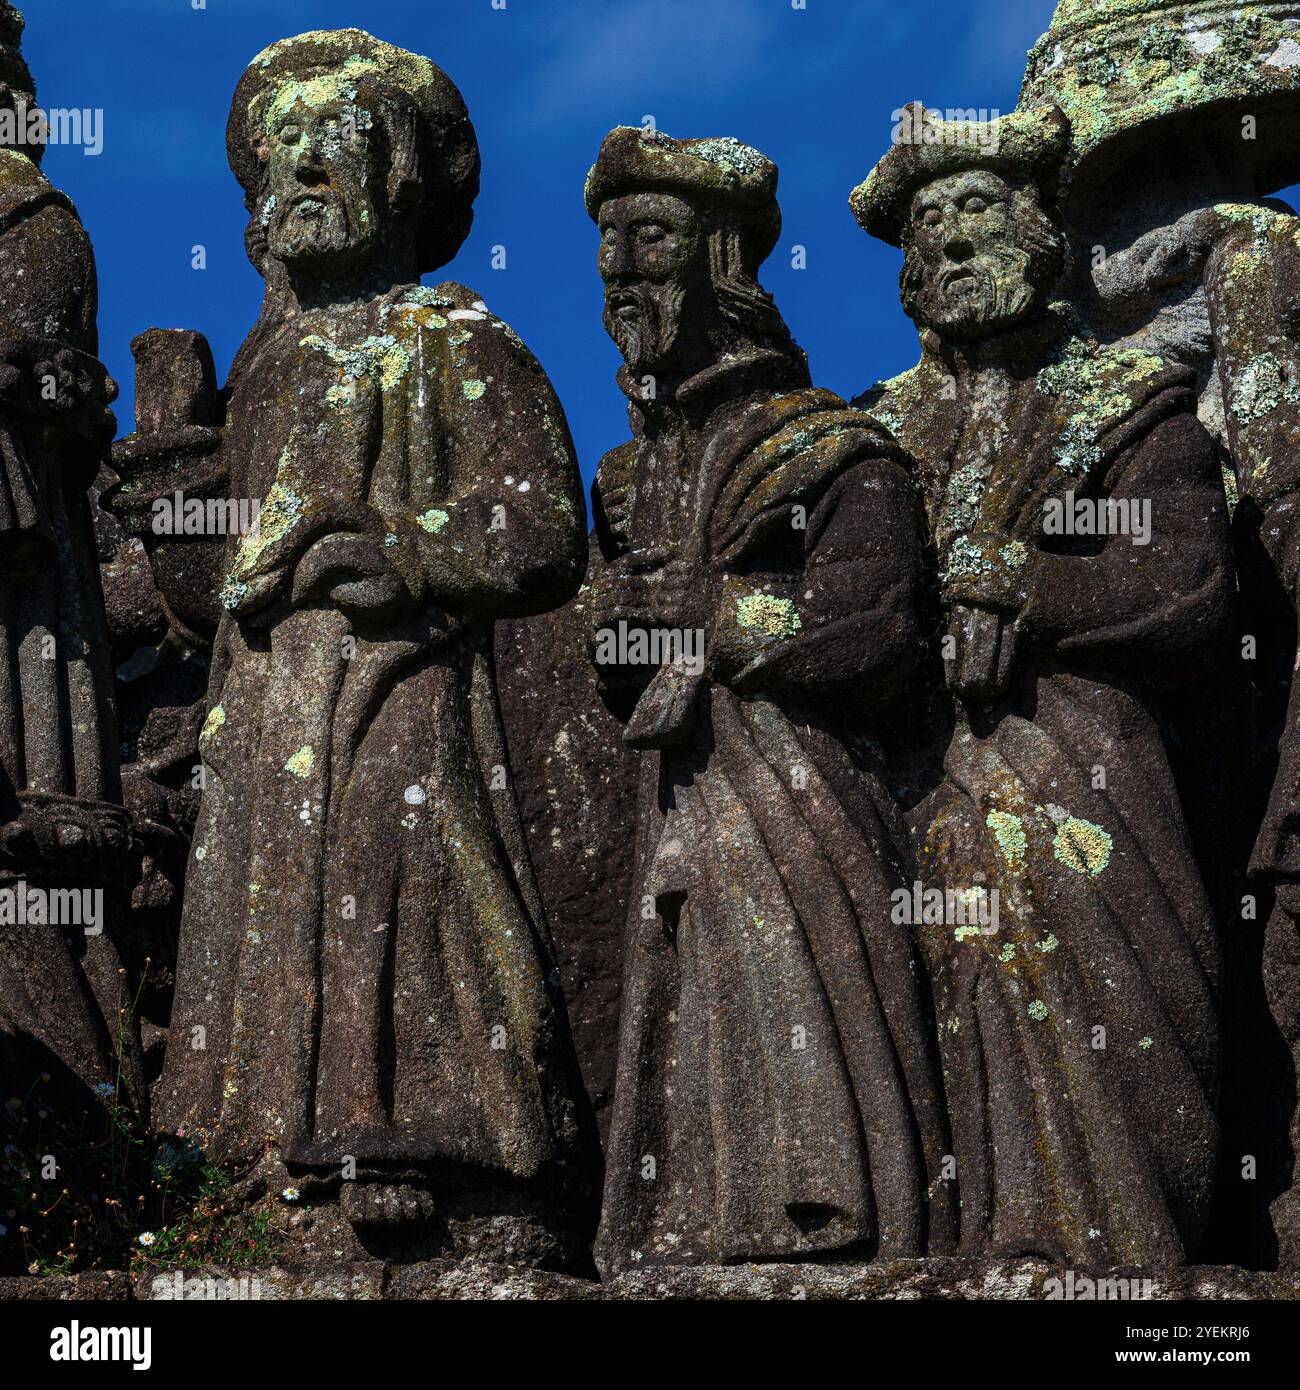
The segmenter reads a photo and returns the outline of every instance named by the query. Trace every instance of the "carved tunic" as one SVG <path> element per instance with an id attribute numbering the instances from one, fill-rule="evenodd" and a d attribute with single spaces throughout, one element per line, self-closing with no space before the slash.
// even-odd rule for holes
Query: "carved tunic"
<path id="1" fill-rule="evenodd" d="M 986 533 L 1008 538 L 1012 565 L 1038 552 L 1005 694 L 987 704 L 958 701 L 941 784 L 912 813 L 923 879 L 999 891 L 997 934 L 926 930 L 957 1162 L 962 1254 L 1034 1252 L 1069 1262 L 1160 1264 L 1192 1257 L 1207 1219 L 1218 1157 L 1218 954 L 1212 915 L 1192 853 L 1157 722 L 1153 692 L 1193 680 L 1220 660 L 1232 633 L 1234 590 L 1226 514 L 1214 449 L 1196 420 L 1192 374 L 1148 355 L 1065 343 L 1056 354 L 1030 331 L 1007 356 L 1012 382 L 993 447 L 982 456 L 966 428 L 973 406 L 934 356 L 872 395 L 867 406 L 915 454 L 943 572 L 960 570 L 965 543 Z M 1045 503 L 1076 498 L 1150 501 L 1150 544 L 1133 545 L 1129 536 L 1044 536 Z"/>
<path id="2" fill-rule="evenodd" d="M 346 1155 L 356 1157 L 359 1175 L 516 1184 L 539 1197 L 582 1198 L 590 1177 L 586 1122 L 551 951 L 508 782 L 492 666 L 491 621 L 558 603 L 579 582 L 582 506 L 566 423 L 540 369 L 510 330 L 458 285 L 411 287 L 330 314 L 258 325 L 235 368 L 225 460 L 230 497 L 265 498 L 259 535 L 226 543 L 227 578 L 201 749 L 207 778 L 188 877 L 172 1038 L 157 1104 L 164 1124 L 198 1123 L 216 1132 L 221 1153 L 251 1162 L 269 1139 L 296 1170 L 336 1177 Z M 401 603 L 377 610 L 347 599 L 339 542 L 367 534 L 402 577 Z"/>
<path id="3" fill-rule="evenodd" d="M 846 732 L 891 696 L 914 654 L 918 533 L 910 490 L 893 444 L 773 352 L 718 363 L 681 387 L 675 417 L 635 409 L 636 439 L 605 457 L 595 485 L 598 541 L 615 565 L 647 552 L 688 564 L 709 607 L 708 662 L 663 748 L 642 753 L 635 881 L 628 918 L 619 1060 L 597 1260 L 605 1271 L 638 1264 L 797 1259 L 834 1252 L 907 1255 L 945 1246 L 949 1213 L 938 1167 L 944 1148 L 941 1109 L 911 931 L 890 922 L 890 890 L 911 880 L 902 823 L 863 745 L 851 752 Z M 649 673 L 631 667 L 611 674 L 639 691 Z"/>

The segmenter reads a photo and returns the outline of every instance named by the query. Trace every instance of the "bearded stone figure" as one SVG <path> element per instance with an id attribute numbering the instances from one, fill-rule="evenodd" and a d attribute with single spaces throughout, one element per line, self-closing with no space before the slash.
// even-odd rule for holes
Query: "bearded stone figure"
<path id="1" fill-rule="evenodd" d="M 928 736 L 943 765 L 936 782 L 909 790 L 921 878 L 998 894 L 998 930 L 981 934 L 927 926 L 921 933 L 935 1000 L 954 1147 L 963 1254 L 1034 1253 L 1062 1262 L 1176 1264 L 1196 1256 L 1213 1197 L 1218 1147 L 1218 956 L 1214 920 L 1191 848 L 1155 712 L 1158 691 L 1193 681 L 1220 660 L 1233 634 L 1234 584 L 1227 516 L 1213 443 L 1197 420 L 1194 374 L 1143 350 L 1101 348 L 1051 296 L 1068 249 L 1052 213 L 1069 129 L 1056 107 L 1025 109 L 993 123 L 946 123 L 917 104 L 908 109 L 902 137 L 849 200 L 865 230 L 904 249 L 903 301 L 922 333 L 918 366 L 868 393 L 862 402 L 914 455 L 936 562 L 946 700 L 933 702 Z"/>
<path id="2" fill-rule="evenodd" d="M 599 1161 L 509 779 L 495 693 L 491 632 L 495 618 L 537 612 L 572 595 L 582 574 L 583 504 L 567 423 L 541 369 L 511 330 L 462 285 L 422 288 L 418 276 L 450 259 L 469 230 L 480 165 L 473 131 L 457 89 L 430 61 L 348 29 L 276 42 L 252 62 L 234 94 L 227 149 L 250 210 L 249 251 L 268 281 L 262 315 L 240 352 L 222 400 L 215 399 L 205 345 L 191 335 L 148 335 L 136 348 L 149 392 L 136 435 L 120 453 L 129 507 L 143 508 L 180 487 L 204 498 L 261 499 L 259 527 L 243 536 L 155 539 L 153 568 L 177 624 L 215 630 L 208 712 L 200 741 L 206 783 L 188 873 L 170 1044 L 156 1102 L 161 1125 L 202 1131 L 215 1155 L 298 1185 L 323 1222 L 340 1206 L 365 1249 L 411 1255 L 452 1252 L 520 1263 L 582 1265 L 590 1238 Z"/>
<path id="3" fill-rule="evenodd" d="M 891 894 L 913 880 L 903 824 L 885 789 L 869 737 L 871 715 L 894 696 L 916 655 L 919 521 L 901 453 L 886 433 L 810 382 L 806 360 L 756 275 L 779 234 L 775 165 L 734 139 L 681 139 L 622 127 L 608 135 L 586 185 L 586 207 L 599 228 L 606 325 L 626 360 L 617 381 L 628 398 L 632 438 L 603 457 L 594 489 L 596 534 L 605 562 L 584 597 L 597 672 L 639 758 L 637 842 L 626 939 L 619 1055 L 597 1262 L 606 1274 L 631 1266 L 913 1255 L 950 1248 L 953 1209 L 941 1166 L 946 1144 L 936 1062 L 913 937 L 890 920 Z"/>
<path id="4" fill-rule="evenodd" d="M 93 248 L 74 207 L 41 173 L 42 143 L 0 147 L 0 526 L 6 564 L 0 590 L 0 958 L 0 1087 L 22 1105 L 4 1108 L 4 1132 L 44 1111 L 43 1135 L 78 1129 L 86 1112 L 98 1112 L 104 1093 L 144 1105 L 130 1002 L 115 941 L 132 852 L 130 821 L 121 806 L 109 646 L 87 494 L 114 432 L 114 384 L 97 358 L 97 290 Z M 11 5 L 0 3 L 0 102 L 9 132 L 34 130 L 35 86 L 19 50 L 24 20 Z"/>
<path id="5" fill-rule="evenodd" d="M 1134 0 L 1121 9 L 1061 0 L 1049 30 L 1031 52 L 1020 102 L 1060 101 L 1072 121 L 1060 213 L 1080 254 L 1069 290 L 1102 341 L 1183 363 L 1195 373 L 1199 415 L 1217 443 L 1234 524 L 1244 620 L 1243 642 L 1224 670 L 1169 711 L 1196 848 L 1219 906 L 1225 962 L 1225 1149 L 1218 1206 L 1216 1259 L 1300 1266 L 1300 1187 L 1295 1181 L 1300 1125 L 1295 1103 L 1300 1034 L 1300 698 L 1294 678 L 1297 575 L 1300 567 L 1296 522 L 1300 381 L 1296 312 L 1300 219 L 1274 194 L 1300 180 L 1300 72 L 1294 60 L 1297 8 L 1290 0 Z"/>

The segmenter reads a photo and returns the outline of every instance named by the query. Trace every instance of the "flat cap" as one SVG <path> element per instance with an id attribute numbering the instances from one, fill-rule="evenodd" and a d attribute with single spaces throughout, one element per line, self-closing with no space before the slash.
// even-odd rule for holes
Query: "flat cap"
<path id="1" fill-rule="evenodd" d="M 780 233 L 781 220 L 776 195 L 778 173 L 776 165 L 759 151 L 731 137 L 675 139 L 660 131 L 625 126 L 616 128 L 604 139 L 596 162 L 587 176 L 584 198 L 587 211 L 595 221 L 602 204 L 610 198 L 635 191 L 656 190 L 676 193 L 690 200 L 701 201 L 726 209 L 750 234 L 749 241 L 755 267 L 770 254 Z"/>
<path id="2" fill-rule="evenodd" d="M 971 169 L 985 169 L 1036 184 L 1048 205 L 1055 201 L 1060 168 L 1069 144 L 1069 124 L 1055 105 L 1016 110 L 993 121 L 949 121 L 917 101 L 904 108 L 892 147 L 848 199 L 854 215 L 865 231 L 893 245 L 900 245 L 915 191 L 936 179 Z"/>

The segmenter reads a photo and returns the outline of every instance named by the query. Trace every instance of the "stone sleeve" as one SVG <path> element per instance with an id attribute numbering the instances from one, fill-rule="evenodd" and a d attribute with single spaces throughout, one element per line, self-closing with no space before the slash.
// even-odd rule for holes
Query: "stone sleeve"
<path id="1" fill-rule="evenodd" d="M 858 712 L 879 708 L 896 694 L 914 665 L 918 651 L 920 538 L 914 491 L 901 466 L 882 460 L 863 460 L 838 475 L 808 516 L 801 565 L 795 572 L 726 576 L 712 629 L 711 668 L 715 677 L 739 691 L 786 691 L 797 696 L 850 698 Z"/>
<path id="2" fill-rule="evenodd" d="M 1150 543 L 1136 544 L 1132 535 L 1110 535 L 1096 554 L 1039 553 L 1031 581 L 1031 593 L 1018 621 L 1019 632 L 1032 646 L 1109 670 L 1139 675 L 1159 687 L 1183 684 L 1209 671 L 1223 658 L 1235 625 L 1235 584 L 1225 500 L 1212 439 L 1189 411 L 1165 419 L 1128 446 L 1112 464 L 1104 496 L 1150 506 Z"/>

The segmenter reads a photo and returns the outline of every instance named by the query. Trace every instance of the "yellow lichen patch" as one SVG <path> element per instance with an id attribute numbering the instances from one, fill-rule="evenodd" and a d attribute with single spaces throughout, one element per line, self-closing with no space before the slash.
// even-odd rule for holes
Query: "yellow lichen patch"
<path id="1" fill-rule="evenodd" d="M 300 778 L 307 778 L 314 769 L 315 763 L 314 750 L 309 743 L 301 748 L 285 762 L 285 770 Z"/>
<path id="2" fill-rule="evenodd" d="M 487 385 L 481 380 L 473 379 L 462 382 L 462 394 L 466 400 L 476 400 L 482 397 Z"/>
<path id="3" fill-rule="evenodd" d="M 355 381 L 367 376 L 378 382 L 384 390 L 391 390 L 403 380 L 411 365 L 410 353 L 391 334 L 371 336 L 353 347 L 341 348 L 318 334 L 312 334 L 301 340 L 300 345 L 322 353 L 341 370 L 344 382 Z"/>
<path id="4" fill-rule="evenodd" d="M 994 809 L 986 816 L 986 825 L 992 833 L 1000 853 L 1009 866 L 1017 868 L 1023 865 L 1027 846 L 1027 840 L 1021 818 L 1011 813 Z"/>
<path id="5" fill-rule="evenodd" d="M 1098 877 L 1108 865 L 1113 845 L 1112 837 L 1104 828 L 1081 818 L 1069 817 L 1058 828 L 1053 845 L 1053 854 L 1057 860 L 1076 872 L 1089 877 Z"/>
<path id="6" fill-rule="evenodd" d="M 437 534 L 447 523 L 450 518 L 448 513 L 440 509 L 432 508 L 415 518 L 421 529 L 430 534 Z"/>
<path id="7" fill-rule="evenodd" d="M 223 706 L 219 704 L 212 708 L 205 720 L 200 733 L 200 741 L 209 739 L 226 723 L 227 719 Z"/>
<path id="8" fill-rule="evenodd" d="M 736 615 L 739 626 L 743 628 L 756 628 L 774 637 L 789 637 L 803 627 L 793 601 L 768 594 L 756 593 L 739 598 L 736 603 Z"/>

